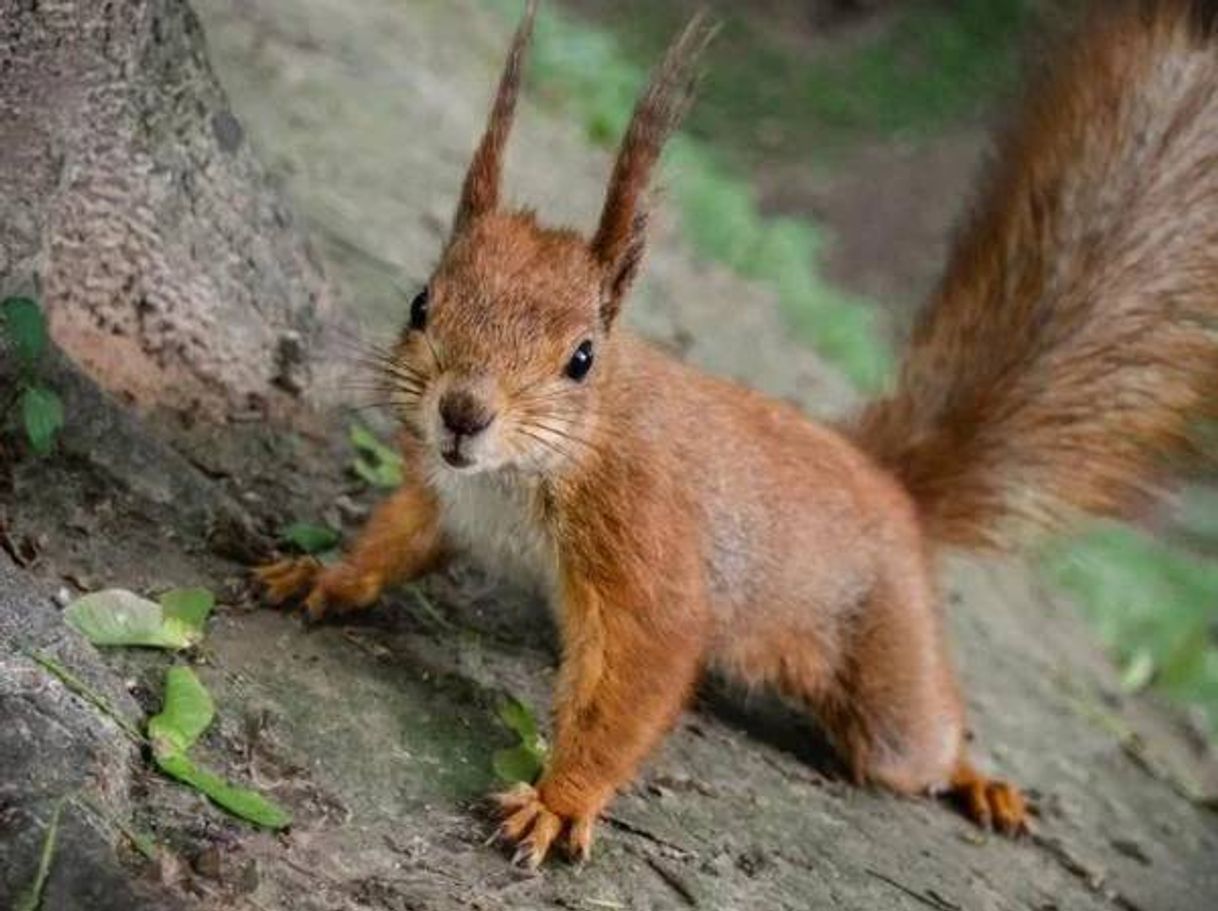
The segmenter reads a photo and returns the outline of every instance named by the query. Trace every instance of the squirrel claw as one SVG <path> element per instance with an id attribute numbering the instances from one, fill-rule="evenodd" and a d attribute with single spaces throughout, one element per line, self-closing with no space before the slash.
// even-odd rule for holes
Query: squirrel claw
<path id="1" fill-rule="evenodd" d="M 297 597 L 301 594 L 313 588 L 322 568 L 321 564 L 313 558 L 288 558 L 254 568 L 252 572 L 253 580 L 261 589 L 265 600 L 272 606 L 279 606 Z"/>
<path id="2" fill-rule="evenodd" d="M 590 852 L 594 819 L 590 817 L 568 819 L 548 809 L 534 786 L 521 784 L 495 798 L 503 818 L 492 839 L 517 845 L 511 863 L 535 871 L 544 861 L 557 841 L 573 860 L 586 860 Z M 566 838 L 559 841 L 565 830 Z"/>
<path id="3" fill-rule="evenodd" d="M 581 864 L 590 858 L 594 821 L 591 816 L 573 821 L 568 830 L 565 846 L 568 856 L 576 862 Z"/>
<path id="4" fill-rule="evenodd" d="M 264 599 L 274 607 L 302 598 L 306 624 L 313 626 L 332 614 L 352 611 L 369 605 L 375 601 L 381 590 L 381 580 L 377 574 L 366 572 L 345 563 L 325 566 L 312 557 L 285 559 L 253 569 L 254 582 L 262 589 Z"/>
<path id="5" fill-rule="evenodd" d="M 956 774 L 951 784 L 950 792 L 960 804 L 963 814 L 983 829 L 1012 837 L 1018 837 L 1030 833 L 1027 801 L 1018 788 L 1004 781 L 989 778 L 978 773 L 969 766 L 963 766 Z"/>

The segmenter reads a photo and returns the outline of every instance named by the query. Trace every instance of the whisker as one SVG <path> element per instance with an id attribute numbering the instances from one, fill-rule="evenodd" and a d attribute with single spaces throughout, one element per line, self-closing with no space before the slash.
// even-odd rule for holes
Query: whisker
<path id="1" fill-rule="evenodd" d="M 595 442 L 561 428 L 538 421 L 533 421 L 529 426 L 547 431 L 569 440 L 583 445 L 591 450 L 596 451 L 597 447 Z"/>
<path id="2" fill-rule="evenodd" d="M 564 432 L 556 428 L 538 423 L 519 424 L 521 429 L 531 431 L 532 437 L 545 436 L 547 441 L 560 447 L 567 458 L 574 459 L 575 453 L 572 448 L 571 444 L 576 444 L 583 447 L 586 454 L 597 455 L 601 451 L 598 444 Z"/>
<path id="3" fill-rule="evenodd" d="M 375 380 L 387 376 L 408 379 L 422 383 L 430 378 L 416 368 L 394 363 L 361 361 L 363 362 L 349 362 L 361 368 L 359 377 L 355 379 L 370 379 Z"/>
<path id="4" fill-rule="evenodd" d="M 564 459 L 569 460 L 573 460 L 573 455 L 554 442 L 539 434 L 533 432 L 522 425 L 517 427 L 518 432 L 540 443 Z"/>
<path id="5" fill-rule="evenodd" d="M 370 341 L 359 339 L 338 339 L 339 347 L 348 354 L 369 355 L 380 357 L 387 357 L 392 355 L 393 349 Z"/>
<path id="6" fill-rule="evenodd" d="M 535 419 L 555 418 L 567 422 L 572 422 L 575 418 L 584 413 L 583 409 L 575 407 L 567 408 L 559 408 L 517 407 L 516 411 L 520 414 Z"/>
<path id="7" fill-rule="evenodd" d="M 344 381 L 339 384 L 339 388 L 345 391 L 378 393 L 379 394 L 392 394 L 396 392 L 408 393 L 417 396 L 422 396 L 426 389 L 425 385 L 413 381 L 401 379 L 395 380 L 386 378 L 379 381 Z"/>
<path id="8" fill-rule="evenodd" d="M 390 377 L 402 379 L 424 384 L 431 378 L 421 373 L 394 367 L 387 367 L 382 372 L 382 374 Z"/>
<path id="9" fill-rule="evenodd" d="M 443 372 L 443 367 L 441 361 L 434 345 L 429 335 L 424 331 L 421 336 L 427 345 L 430 352 L 437 372 Z"/>
<path id="10" fill-rule="evenodd" d="M 558 388 L 529 395 L 523 394 L 528 390 L 521 390 L 516 393 L 518 402 L 545 402 L 560 399 L 565 397 L 574 396 L 576 390 L 562 388 Z"/>
<path id="11" fill-rule="evenodd" d="M 391 383 L 397 381 L 408 383 L 422 387 L 427 386 L 428 378 L 409 373 L 389 370 L 381 374 L 380 379 L 384 382 Z"/>
<path id="12" fill-rule="evenodd" d="M 334 407 L 334 411 L 341 413 L 359 413 L 374 410 L 379 410 L 383 409 L 390 410 L 398 407 L 398 403 L 390 401 L 376 401 L 376 402 L 353 404 L 345 403 Z"/>
<path id="13" fill-rule="evenodd" d="M 373 366 L 380 366 L 385 365 L 418 371 L 418 368 L 413 367 L 402 360 L 401 355 L 396 349 L 361 340 L 352 340 L 344 345 L 353 362 Z"/>

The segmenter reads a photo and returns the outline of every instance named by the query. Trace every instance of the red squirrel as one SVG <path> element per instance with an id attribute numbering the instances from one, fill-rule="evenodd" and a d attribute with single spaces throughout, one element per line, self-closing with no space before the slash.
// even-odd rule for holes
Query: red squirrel
<path id="1" fill-rule="evenodd" d="M 1011 835 L 1026 830 L 1028 809 L 1017 788 L 979 773 L 969 758 L 961 696 L 941 620 L 936 565 L 944 548 L 1013 549 L 1031 532 L 1057 529 L 1081 514 L 1124 516 L 1154 490 L 1166 458 L 1187 453 L 1192 426 L 1218 409 L 1218 1 L 1136 0 L 1102 4 L 1035 90 L 1003 144 L 953 248 L 944 277 L 919 321 L 893 391 L 838 427 L 815 424 L 793 407 L 682 363 L 623 328 L 619 317 L 644 255 L 650 177 L 689 100 L 708 26 L 697 17 L 667 51 L 633 113 L 616 159 L 599 223 L 590 239 L 501 205 L 501 170 L 536 8 L 531 0 L 511 46 L 486 129 L 466 174 L 449 241 L 382 368 L 400 420 L 407 481 L 377 509 L 341 563 L 286 560 L 257 571 L 271 603 L 301 598 L 314 619 L 371 605 L 387 585 L 420 576 L 458 550 L 539 584 L 551 600 L 563 639 L 552 752 L 539 782 L 500 794 L 501 834 L 534 867 L 556 846 L 577 859 L 588 856 L 597 817 L 671 726 L 708 666 L 753 686 L 766 685 L 811 712 L 835 742 L 855 780 L 906 794 L 952 794 L 972 820 Z"/>

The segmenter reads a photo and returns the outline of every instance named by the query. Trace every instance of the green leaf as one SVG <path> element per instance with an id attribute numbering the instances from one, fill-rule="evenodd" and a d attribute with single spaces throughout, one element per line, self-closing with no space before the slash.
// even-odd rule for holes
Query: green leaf
<path id="1" fill-rule="evenodd" d="M 27 370 L 33 366 L 45 350 L 47 343 L 47 332 L 45 318 L 41 309 L 35 301 L 22 297 L 9 297 L 0 304 L 0 325 L 17 359 Z"/>
<path id="2" fill-rule="evenodd" d="M 318 554 L 335 548 L 341 540 L 341 536 L 339 532 L 325 525 L 303 522 L 297 522 L 287 527 L 282 533 L 283 540 L 305 554 Z"/>
<path id="3" fill-rule="evenodd" d="M 158 760 L 190 749 L 215 718 L 215 709 L 213 701 L 201 682 L 192 670 L 181 665 L 170 669 L 167 674 L 162 712 L 148 720 L 147 731 L 152 744 L 154 756 Z"/>
<path id="4" fill-rule="evenodd" d="M 349 439 L 358 452 L 374 454 L 383 445 L 368 428 L 359 423 L 352 423 L 349 430 Z"/>
<path id="5" fill-rule="evenodd" d="M 537 729 L 536 721 L 532 712 L 523 702 L 511 697 L 506 697 L 501 703 L 498 710 L 498 715 L 505 725 L 519 736 L 524 743 L 532 744 L 540 740 Z"/>
<path id="6" fill-rule="evenodd" d="M 375 463 L 361 456 L 356 458 L 352 464 L 352 469 L 355 474 L 371 486 L 379 488 L 392 489 L 401 485 L 403 478 L 401 466 L 389 462 Z"/>
<path id="7" fill-rule="evenodd" d="M 57 394 L 41 386 L 30 385 L 22 393 L 20 402 L 24 427 L 30 444 L 35 453 L 44 456 L 50 453 L 56 435 L 63 425 L 64 419 L 63 405 Z"/>
<path id="8" fill-rule="evenodd" d="M 196 765 L 186 754 L 212 722 L 215 715 L 214 703 L 204 686 L 191 669 L 180 665 L 170 669 L 167 675 L 163 711 L 150 719 L 147 727 L 155 764 L 166 774 L 194 788 L 231 813 L 259 825 L 274 829 L 285 828 L 291 821 L 288 813 L 256 792 L 232 785 L 221 777 Z"/>
<path id="9" fill-rule="evenodd" d="M 38 911 L 42 905 L 43 897 L 57 843 L 61 816 L 66 798 L 61 798 L 56 803 L 45 834 L 38 865 L 34 879 L 27 891 L 17 900 L 15 911 Z"/>
<path id="10" fill-rule="evenodd" d="M 211 608 L 211 594 L 206 592 L 206 607 L 200 590 L 183 590 L 167 593 L 168 605 L 164 606 L 122 589 L 111 589 L 82 596 L 64 611 L 65 621 L 97 646 L 145 646 L 179 650 L 197 644 L 203 638 L 203 623 Z"/>
<path id="11" fill-rule="evenodd" d="M 1156 672 L 1156 665 L 1153 655 L 1146 649 L 1140 649 L 1135 652 L 1122 671 L 1120 681 L 1121 689 L 1127 693 L 1135 693 L 1143 691 L 1152 681 Z"/>
<path id="12" fill-rule="evenodd" d="M 183 624 L 189 629 L 201 631 L 215 604 L 215 597 L 209 590 L 199 587 L 174 589 L 162 594 L 158 599 L 163 609 L 166 620 Z"/>
<path id="13" fill-rule="evenodd" d="M 355 423 L 350 427 L 350 440 L 357 453 L 352 468 L 356 475 L 372 486 L 383 488 L 395 488 L 401 485 L 403 478 L 403 459 L 397 451 L 381 442 L 371 431 L 361 424 Z"/>
<path id="14" fill-rule="evenodd" d="M 527 705 L 513 697 L 506 697 L 498 706 L 498 714 L 503 723 L 519 737 L 520 742 L 517 746 L 497 751 L 492 758 L 493 771 L 500 779 L 510 783 L 520 782 L 531 783 L 539 776 L 544 766 L 548 750 L 545 741 L 539 733 L 534 715 Z"/>
<path id="15" fill-rule="evenodd" d="M 209 770 L 199 767 L 183 753 L 173 753 L 163 756 L 153 755 L 158 767 L 168 775 L 192 787 L 226 810 L 241 818 L 266 828 L 278 830 L 291 824 L 291 815 L 276 804 L 255 791 L 235 786 Z"/>
<path id="16" fill-rule="evenodd" d="M 515 747 L 496 751 L 492 759 L 493 770 L 498 778 L 507 783 L 521 783 L 531 784 L 539 777 L 544 765 L 544 758 L 523 743 Z"/>

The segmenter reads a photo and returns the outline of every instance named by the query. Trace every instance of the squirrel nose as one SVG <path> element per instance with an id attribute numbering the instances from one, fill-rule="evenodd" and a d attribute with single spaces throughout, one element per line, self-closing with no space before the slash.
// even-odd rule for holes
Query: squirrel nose
<path id="1" fill-rule="evenodd" d="M 486 428 L 491 422 L 494 416 L 483 403 L 466 391 L 449 391 L 442 396 L 439 403 L 439 412 L 446 429 L 459 436 L 474 436 Z"/>

